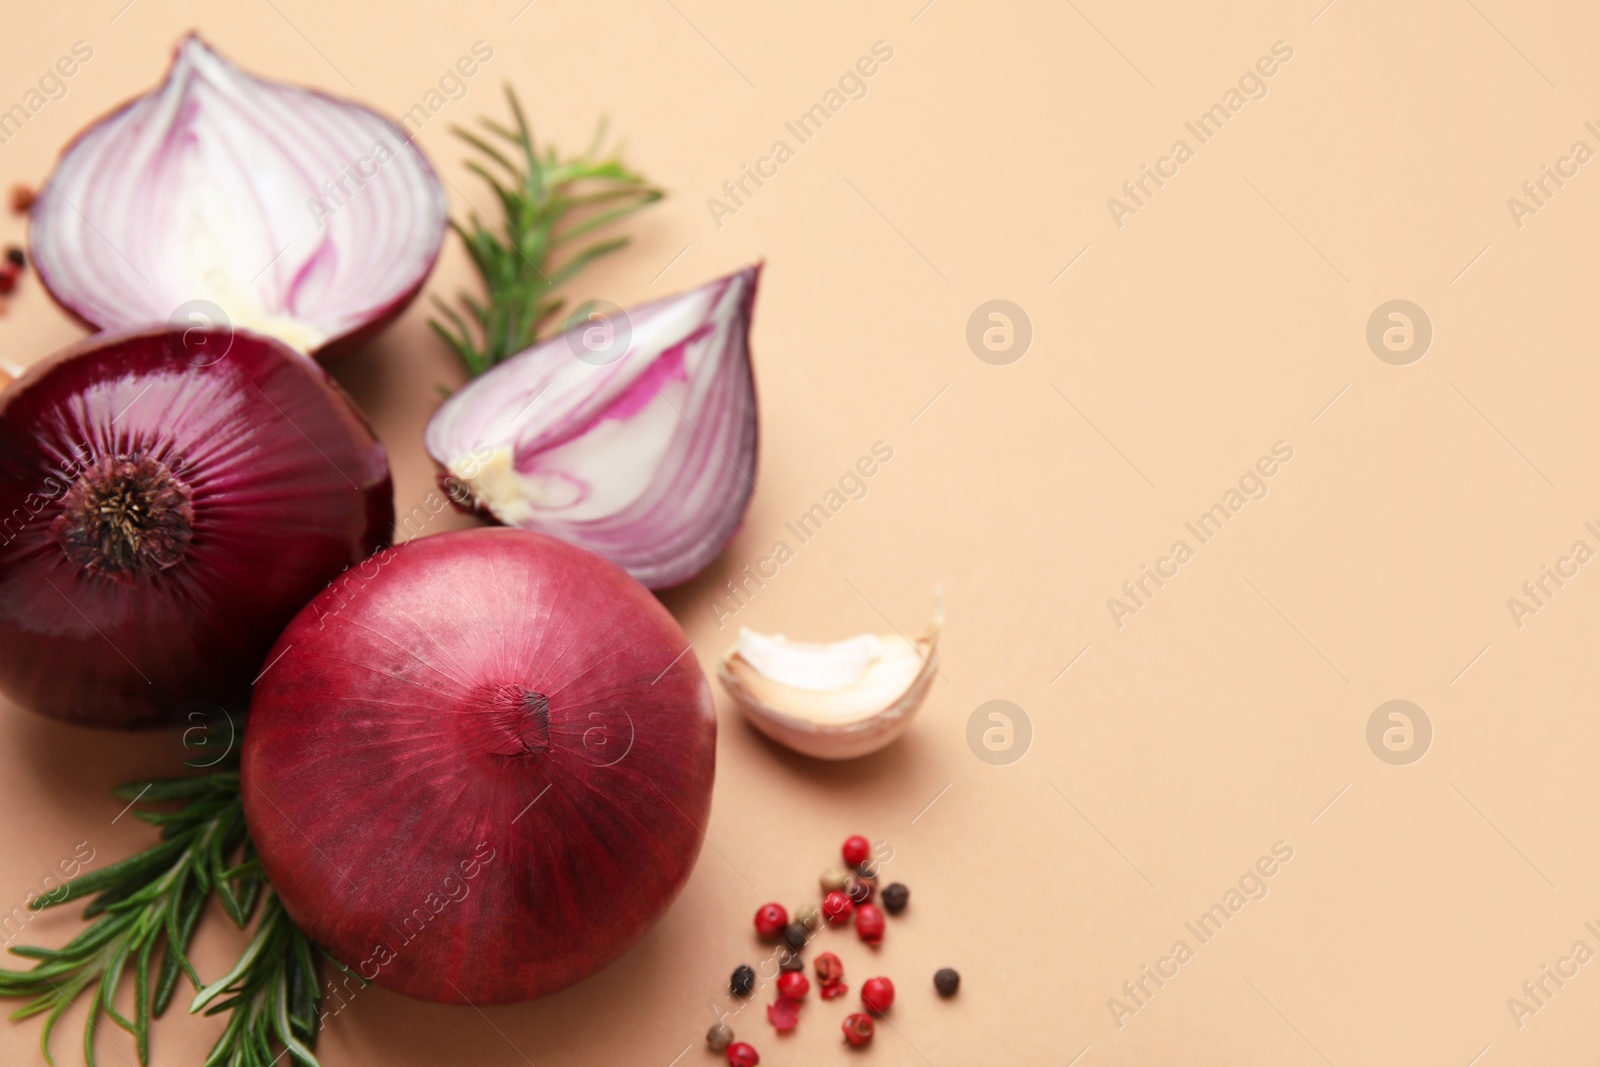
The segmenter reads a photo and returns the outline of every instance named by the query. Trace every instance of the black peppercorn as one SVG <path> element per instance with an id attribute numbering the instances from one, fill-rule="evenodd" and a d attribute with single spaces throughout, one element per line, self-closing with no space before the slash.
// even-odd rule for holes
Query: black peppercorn
<path id="1" fill-rule="evenodd" d="M 781 937 L 784 943 L 792 950 L 797 952 L 805 947 L 809 939 L 810 929 L 802 922 L 789 922 L 781 932 Z"/>
<path id="2" fill-rule="evenodd" d="M 742 997 L 748 996 L 753 990 L 756 978 L 755 971 L 748 965 L 741 964 L 733 971 L 729 981 L 729 989 L 735 996 Z"/>
<path id="3" fill-rule="evenodd" d="M 891 884 L 884 888 L 881 895 L 884 908 L 892 915 L 896 915 L 903 911 L 909 900 L 909 890 L 904 884 L 896 882 Z"/>
<path id="4" fill-rule="evenodd" d="M 23 252 L 18 246 L 11 246 L 6 249 L 5 258 L 13 267 L 22 268 L 25 264 L 25 257 Z"/>
<path id="5" fill-rule="evenodd" d="M 803 972 L 805 967 L 804 961 L 797 953 L 787 952 L 781 952 L 779 957 L 780 973 L 797 972 Z"/>
<path id="6" fill-rule="evenodd" d="M 868 903 L 872 900 L 875 888 L 871 881 L 852 876 L 846 884 L 845 893 L 857 906 Z"/>
<path id="7" fill-rule="evenodd" d="M 934 976 L 934 984 L 940 996 L 947 998 L 955 995 L 959 988 L 960 982 L 960 974 L 953 968 L 946 967 L 938 970 Z"/>

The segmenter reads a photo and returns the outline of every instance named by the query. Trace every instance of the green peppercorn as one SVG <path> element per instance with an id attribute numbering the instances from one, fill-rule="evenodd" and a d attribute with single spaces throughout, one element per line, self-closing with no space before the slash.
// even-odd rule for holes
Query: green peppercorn
<path id="1" fill-rule="evenodd" d="M 850 872 L 843 868 L 835 867 L 825 870 L 820 877 L 820 884 L 824 893 L 839 891 L 843 891 L 850 878 Z"/>
<path id="2" fill-rule="evenodd" d="M 881 895 L 884 908 L 891 914 L 896 915 L 903 911 L 909 900 L 909 890 L 904 884 L 896 882 L 891 884 L 884 888 Z"/>
<path id="3" fill-rule="evenodd" d="M 795 916 L 795 921 L 812 931 L 820 929 L 823 919 L 819 908 L 815 905 L 807 904 L 798 909 Z"/>
<path id="4" fill-rule="evenodd" d="M 799 922 L 790 922 L 782 929 L 781 936 L 784 943 L 792 950 L 796 952 L 804 948 L 808 941 L 811 933 L 808 927 Z"/>
<path id="5" fill-rule="evenodd" d="M 706 1040 L 711 1050 L 718 1053 L 724 1052 L 733 1040 L 734 1034 L 731 1028 L 724 1022 L 718 1022 L 707 1031 Z"/>
<path id="6" fill-rule="evenodd" d="M 741 964 L 732 972 L 729 983 L 730 992 L 734 995 L 740 997 L 747 997 L 753 990 L 756 978 L 755 972 L 749 965 Z"/>
<path id="7" fill-rule="evenodd" d="M 960 974 L 953 968 L 946 967 L 938 970 L 934 976 L 934 983 L 937 991 L 941 997 L 947 998 L 955 995 L 959 988 L 960 982 Z"/>

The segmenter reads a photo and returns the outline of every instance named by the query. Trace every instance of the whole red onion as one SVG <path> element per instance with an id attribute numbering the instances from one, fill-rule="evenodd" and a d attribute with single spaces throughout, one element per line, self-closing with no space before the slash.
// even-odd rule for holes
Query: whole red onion
<path id="1" fill-rule="evenodd" d="M 340 571 L 367 556 L 393 529 L 392 488 L 384 449 L 336 384 L 315 364 L 276 341 L 241 332 L 157 330 L 97 335 L 32 367 L 0 395 L 0 689 L 42 714 L 86 724 L 125 728 L 163 723 L 190 700 L 222 700 L 245 691 L 285 622 Z"/>
<path id="2" fill-rule="evenodd" d="M 366 581 L 325 591 L 289 624 L 273 653 L 274 662 L 255 689 L 243 749 L 243 798 L 248 825 L 265 869 L 289 914 L 304 931 L 367 979 L 410 996 L 442 1002 L 501 1003 L 539 997 L 578 982 L 623 954 L 663 913 L 685 883 L 700 849 L 713 784 L 716 723 L 708 685 L 684 634 L 661 604 L 621 569 L 589 552 L 541 534 L 497 527 L 425 537 L 377 554 L 358 571 Z"/>

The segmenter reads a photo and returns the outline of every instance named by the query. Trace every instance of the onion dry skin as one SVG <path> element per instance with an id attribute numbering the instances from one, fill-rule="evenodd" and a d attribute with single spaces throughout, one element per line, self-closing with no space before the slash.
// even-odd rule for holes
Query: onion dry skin
<path id="1" fill-rule="evenodd" d="M 164 724 L 192 700 L 225 701 L 246 692 L 268 648 L 291 617 L 345 568 L 365 558 L 391 534 L 394 520 L 392 486 L 385 452 L 350 401 L 321 367 L 276 341 L 249 333 L 164 329 L 97 335 L 37 364 L 0 393 L 0 688 L 19 703 L 48 716 L 87 725 L 127 728 Z"/>
<path id="2" fill-rule="evenodd" d="M 363 582 L 319 595 L 286 629 L 273 654 L 277 659 L 255 689 L 242 752 L 242 786 L 246 819 L 266 872 L 294 922 L 364 978 L 413 998 L 478 1006 L 536 998 L 577 983 L 625 953 L 664 912 L 686 882 L 700 849 L 713 785 L 716 724 L 708 683 L 678 624 L 641 584 L 593 553 L 531 531 L 485 528 L 423 537 L 381 552 L 358 569 Z"/>

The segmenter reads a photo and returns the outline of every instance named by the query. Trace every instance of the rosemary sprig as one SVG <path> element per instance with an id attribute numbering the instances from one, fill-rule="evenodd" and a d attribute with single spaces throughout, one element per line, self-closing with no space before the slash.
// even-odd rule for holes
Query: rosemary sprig
<path id="1" fill-rule="evenodd" d="M 94 1067 L 99 1020 L 107 1018 L 134 1036 L 141 1064 L 149 1063 L 150 1023 L 170 1006 L 180 978 L 186 978 L 198 992 L 189 1010 L 233 1014 L 204 1067 L 267 1067 L 275 1042 L 301 1067 L 318 1067 L 311 1050 L 318 1027 L 319 987 L 312 944 L 291 922 L 270 890 L 245 826 L 238 772 L 235 765 L 204 776 L 135 782 L 116 788 L 112 794 L 133 804 L 178 803 L 176 810 L 138 810 L 135 816 L 161 829 L 160 843 L 127 859 L 76 878 L 59 895 L 36 898 L 28 906 L 36 911 L 92 896 L 82 915 L 91 923 L 62 948 L 12 947 L 12 954 L 38 961 L 30 971 L 0 970 L 0 997 L 28 999 L 11 1019 L 48 1013 L 39 1039 L 45 1062 L 53 1064 L 48 1041 L 57 1022 L 82 994 L 89 992 L 83 1038 L 85 1062 Z M 265 899 L 253 939 L 229 974 L 205 987 L 186 954 L 205 903 L 213 896 L 236 925 L 244 928 Z M 117 1009 L 115 1002 L 126 971 L 134 973 L 132 1019 Z"/>
<path id="2" fill-rule="evenodd" d="M 515 123 L 514 130 L 488 118 L 479 119 L 490 139 L 456 126 L 452 131 L 483 155 L 484 162 L 470 161 L 465 165 L 491 186 L 503 211 L 503 227 L 491 228 L 473 212 L 467 226 L 451 221 L 484 284 L 485 299 L 462 293 L 465 315 L 436 300 L 449 325 L 434 319 L 431 325 L 458 355 L 469 375 L 476 375 L 535 343 L 541 330 L 565 305 L 553 292 L 594 261 L 629 244 L 626 236 L 605 237 L 575 249 L 574 244 L 663 197 L 664 193 L 624 166 L 616 152 L 602 152 L 607 130 L 603 121 L 589 147 L 579 156 L 563 160 L 552 147 L 539 153 L 514 92 L 507 86 L 507 96 Z M 509 146 L 504 151 L 494 139 Z"/>

